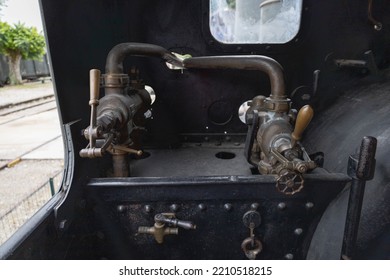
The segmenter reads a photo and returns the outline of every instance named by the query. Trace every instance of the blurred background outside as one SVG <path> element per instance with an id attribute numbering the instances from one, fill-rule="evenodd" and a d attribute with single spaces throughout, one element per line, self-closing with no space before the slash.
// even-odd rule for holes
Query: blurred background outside
<path id="1" fill-rule="evenodd" d="M 44 44 L 44 36 L 38 0 L 0 0 L 0 164 L 0 246 L 5 241 L 57 192 L 62 179 L 64 151 L 61 129 L 50 73 L 49 63 Z M 14 79 L 10 63 L 16 63 L 9 53 L 12 48 L 20 51 L 20 64 L 13 67 L 20 71 L 21 83 Z M 16 38 L 15 33 L 23 34 L 23 37 Z"/>

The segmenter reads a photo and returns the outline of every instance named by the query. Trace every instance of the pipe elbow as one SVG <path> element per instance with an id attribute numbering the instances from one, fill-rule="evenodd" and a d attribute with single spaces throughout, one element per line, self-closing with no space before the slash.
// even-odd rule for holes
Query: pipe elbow
<path id="1" fill-rule="evenodd" d="M 113 47 L 110 51 L 107 57 L 106 62 L 106 73 L 113 74 L 123 74 L 123 62 L 127 55 L 141 56 L 145 56 L 161 58 L 168 62 L 178 66 L 182 66 L 182 61 L 175 56 L 170 52 L 163 47 L 151 44 L 139 43 L 122 43 Z"/>
<path id="2" fill-rule="evenodd" d="M 258 70 L 267 74 L 270 80 L 271 88 L 271 98 L 278 100 L 282 100 L 286 99 L 284 78 L 282 66 L 275 60 L 269 57 L 257 55 L 249 55 L 245 56 L 223 56 L 201 57 L 188 58 L 183 61 L 184 67 L 189 69 L 192 68 L 215 69 L 228 69 L 251 70 Z"/>

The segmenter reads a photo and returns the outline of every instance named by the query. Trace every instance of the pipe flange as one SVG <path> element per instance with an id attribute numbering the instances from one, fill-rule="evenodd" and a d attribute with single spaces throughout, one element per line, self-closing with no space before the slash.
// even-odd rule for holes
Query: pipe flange
<path id="1" fill-rule="evenodd" d="M 269 97 L 265 99 L 265 106 L 266 110 L 270 111 L 279 112 L 283 112 L 288 113 L 290 109 L 291 100 L 287 98 L 283 99 L 276 99 Z"/>
<path id="2" fill-rule="evenodd" d="M 101 86 L 104 88 L 124 88 L 128 86 L 130 81 L 129 76 L 126 74 L 103 74 L 102 77 L 101 82 Z"/>

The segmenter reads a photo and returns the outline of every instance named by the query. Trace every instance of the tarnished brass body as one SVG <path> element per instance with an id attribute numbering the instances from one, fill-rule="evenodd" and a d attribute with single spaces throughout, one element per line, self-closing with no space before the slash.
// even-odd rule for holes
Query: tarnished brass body
<path id="1" fill-rule="evenodd" d="M 182 221 L 177 219 L 174 213 L 161 213 L 154 216 L 155 224 L 151 227 L 140 226 L 138 229 L 138 234 L 148 234 L 153 235 L 157 243 L 162 244 L 166 235 L 178 235 L 178 227 L 186 229 L 196 229 L 196 225 L 189 221 Z M 174 227 L 167 227 L 167 225 L 172 226 Z"/>
<path id="2" fill-rule="evenodd" d="M 148 234 L 153 235 L 157 243 L 162 244 L 166 235 L 178 235 L 178 228 L 175 228 L 165 227 L 165 224 L 157 223 L 155 223 L 154 226 L 150 227 L 139 227 L 138 229 L 138 233 L 144 234 Z"/>
<path id="3" fill-rule="evenodd" d="M 313 109 L 309 106 L 304 106 L 297 115 L 296 111 L 290 108 L 290 100 L 286 98 L 278 104 L 287 104 L 287 107 L 280 107 L 279 110 L 270 110 L 269 99 L 264 96 L 257 96 L 252 100 L 251 105 L 248 109 L 246 118 L 250 126 L 252 125 L 255 132 L 252 137 L 254 138 L 252 147 L 250 147 L 250 153 L 249 162 L 256 166 L 261 174 L 278 174 L 277 185 L 278 190 L 287 194 L 294 194 L 302 189 L 304 181 L 301 175 L 315 168 L 316 164 L 311 160 L 302 146 L 297 141 L 301 139 L 303 131 L 309 123 L 313 115 Z M 295 128 L 292 127 L 295 122 Z"/>

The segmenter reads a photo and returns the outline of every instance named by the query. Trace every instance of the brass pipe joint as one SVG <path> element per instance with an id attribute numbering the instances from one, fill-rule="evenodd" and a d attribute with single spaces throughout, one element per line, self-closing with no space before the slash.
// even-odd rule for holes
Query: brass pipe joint
<path id="1" fill-rule="evenodd" d="M 166 235 L 178 235 L 178 228 L 175 228 L 165 227 L 165 224 L 157 223 L 155 223 L 154 226 L 150 227 L 139 227 L 138 229 L 138 233 L 144 234 L 148 234 L 153 235 L 157 243 L 162 244 Z"/>
<path id="2" fill-rule="evenodd" d="M 155 222 L 153 226 L 151 227 L 140 226 L 138 229 L 138 234 L 148 234 L 153 235 L 157 243 L 162 244 L 166 235 L 178 235 L 178 227 L 186 229 L 196 229 L 196 225 L 189 221 L 183 221 L 176 218 L 174 213 L 159 213 L 161 214 L 156 214 L 154 218 Z"/>

